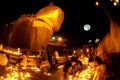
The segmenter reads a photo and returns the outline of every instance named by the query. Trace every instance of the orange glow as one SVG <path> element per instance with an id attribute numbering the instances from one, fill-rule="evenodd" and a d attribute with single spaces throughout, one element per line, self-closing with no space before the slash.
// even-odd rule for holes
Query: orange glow
<path id="1" fill-rule="evenodd" d="M 115 0 L 116 3 L 119 3 L 119 0 Z"/>
<path id="2" fill-rule="evenodd" d="M 59 36 L 58 41 L 62 41 L 62 38 L 60 37 Z"/>
<path id="3" fill-rule="evenodd" d="M 99 2 L 97 0 L 95 4 L 96 4 L 97 7 L 99 4 Z"/>
<path id="4" fill-rule="evenodd" d="M 52 4 L 50 4 L 50 5 L 43 8 L 38 12 L 36 18 L 42 20 L 48 24 L 53 30 L 54 31 L 58 31 L 59 30 L 64 19 L 64 13 L 62 9 Z"/>
<path id="5" fill-rule="evenodd" d="M 119 37 L 120 31 L 120 24 L 119 26 L 116 22 L 112 21 L 111 20 L 110 27 L 110 33 L 107 34 L 99 45 L 99 48 L 101 45 L 102 49 L 103 49 L 107 51 L 109 53 L 120 52 L 120 40 L 119 42 L 120 38 L 120 35 Z"/>

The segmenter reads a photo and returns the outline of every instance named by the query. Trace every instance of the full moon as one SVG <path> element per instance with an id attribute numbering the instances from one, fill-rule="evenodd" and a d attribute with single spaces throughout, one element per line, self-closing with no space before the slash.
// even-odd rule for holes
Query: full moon
<path id="1" fill-rule="evenodd" d="M 85 24 L 83 28 L 84 28 L 85 31 L 89 31 L 91 28 L 92 27 L 88 24 Z"/>

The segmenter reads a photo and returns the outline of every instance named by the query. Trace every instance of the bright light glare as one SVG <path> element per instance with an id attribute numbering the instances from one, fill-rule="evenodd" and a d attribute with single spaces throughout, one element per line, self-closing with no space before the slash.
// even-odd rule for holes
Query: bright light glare
<path id="1" fill-rule="evenodd" d="M 62 41 L 62 38 L 60 37 L 57 39 L 60 41 Z"/>
<path id="2" fill-rule="evenodd" d="M 116 2 L 112 3 L 115 5 L 113 6 L 117 6 L 117 3 Z"/>
<path id="3" fill-rule="evenodd" d="M 96 4 L 97 7 L 99 4 L 99 2 L 97 0 L 95 4 Z"/>
<path id="4" fill-rule="evenodd" d="M 90 43 L 93 41 L 91 40 L 87 41 Z"/>
<path id="5" fill-rule="evenodd" d="M 56 38 L 56 36 L 52 36 L 52 39 L 55 40 Z"/>
<path id="6" fill-rule="evenodd" d="M 116 3 L 119 3 L 119 0 L 115 0 Z"/>
<path id="7" fill-rule="evenodd" d="M 95 43 L 98 43 L 99 41 L 98 37 L 97 39 L 96 37 Z"/>

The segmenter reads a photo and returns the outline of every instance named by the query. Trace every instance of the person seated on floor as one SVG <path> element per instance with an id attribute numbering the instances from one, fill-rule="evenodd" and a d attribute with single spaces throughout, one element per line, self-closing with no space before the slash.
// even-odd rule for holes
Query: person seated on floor
<path id="1" fill-rule="evenodd" d="M 63 70 L 65 74 L 65 77 L 68 77 L 70 75 L 74 75 L 77 71 L 81 69 L 82 65 L 82 62 L 77 60 L 77 58 L 73 57 L 71 57 L 71 59 L 66 61 L 64 66 Z"/>
<path id="2" fill-rule="evenodd" d="M 43 57 L 42 63 L 40 65 L 41 72 L 48 72 L 51 67 L 49 62 L 48 59 L 44 58 Z"/>
<path id="3" fill-rule="evenodd" d="M 93 68 L 95 64 L 93 63 L 95 62 L 93 58 L 89 58 L 88 65 L 89 67 Z"/>
<path id="4" fill-rule="evenodd" d="M 74 71 L 75 73 L 79 71 L 80 73 L 82 70 L 82 62 L 81 61 L 77 61 L 75 66 L 74 69 L 75 67 Z"/>

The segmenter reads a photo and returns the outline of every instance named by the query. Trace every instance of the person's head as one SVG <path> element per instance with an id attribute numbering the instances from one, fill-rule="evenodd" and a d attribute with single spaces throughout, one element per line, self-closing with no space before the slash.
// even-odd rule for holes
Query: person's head
<path id="1" fill-rule="evenodd" d="M 81 61 L 77 61 L 77 65 L 78 63 L 81 67 L 82 66 L 82 62 Z"/>
<path id="2" fill-rule="evenodd" d="M 82 68 L 82 62 L 81 61 L 77 61 L 76 65 L 75 66 L 76 69 L 79 70 Z"/>
<path id="3" fill-rule="evenodd" d="M 98 55 L 95 59 L 95 63 L 100 64 L 104 63 L 103 62 L 102 60 Z"/>
<path id="4" fill-rule="evenodd" d="M 94 59 L 90 57 L 89 60 L 89 62 L 93 62 L 94 60 Z"/>
<path id="5" fill-rule="evenodd" d="M 81 56 L 81 58 L 84 58 L 85 57 L 85 53 L 82 53 Z"/>
<path id="6" fill-rule="evenodd" d="M 71 61 L 71 65 L 73 66 L 77 64 L 76 63 L 75 61 Z"/>
<path id="7" fill-rule="evenodd" d="M 58 51 L 54 51 L 55 54 L 58 54 Z"/>
<path id="8" fill-rule="evenodd" d="M 71 64 L 72 66 L 75 65 L 78 60 L 76 59 L 78 58 L 72 57 L 71 58 Z"/>
<path id="9" fill-rule="evenodd" d="M 93 58 L 89 58 L 89 66 L 94 66 L 94 62 L 95 62 Z"/>

